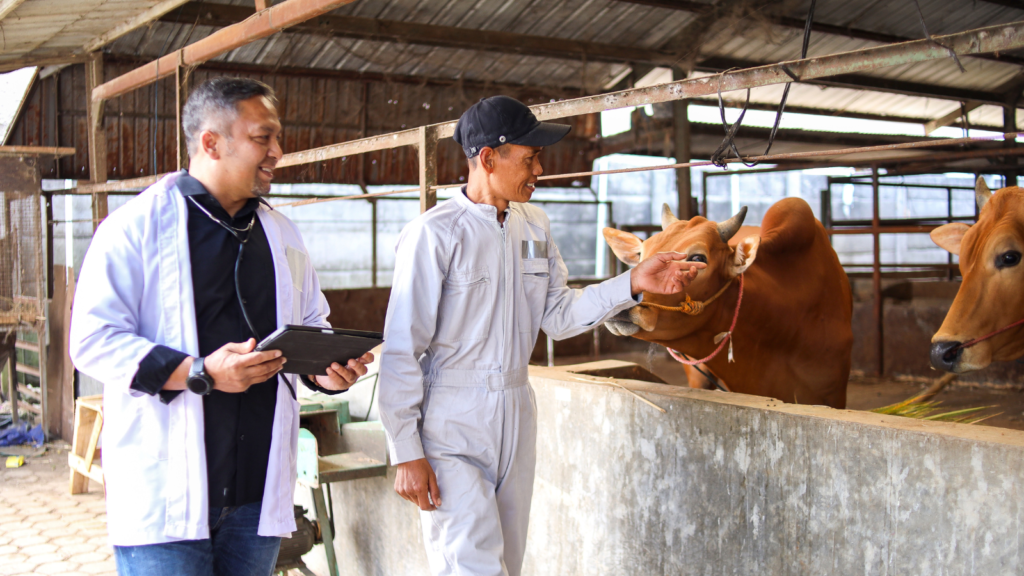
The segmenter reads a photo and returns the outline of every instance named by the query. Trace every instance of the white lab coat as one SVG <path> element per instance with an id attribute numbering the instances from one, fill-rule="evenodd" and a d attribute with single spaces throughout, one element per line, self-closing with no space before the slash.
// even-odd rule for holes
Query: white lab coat
<path id="1" fill-rule="evenodd" d="M 208 538 L 208 495 L 202 398 L 187 391 L 168 403 L 129 388 L 140 362 L 157 343 L 195 356 L 199 353 L 187 230 L 187 206 L 175 183 L 180 173 L 171 173 L 111 214 L 98 228 L 83 263 L 74 302 L 70 340 L 71 358 L 79 370 L 104 383 L 104 419 L 102 452 L 110 542 L 114 545 L 129 546 Z M 280 213 L 263 206 L 257 212 L 271 249 L 274 267 L 278 324 L 327 325 L 328 307 L 297 227 Z M 295 528 L 292 499 L 295 483 L 299 409 L 284 378 L 296 386 L 295 377 L 281 375 L 279 381 L 268 468 L 258 534 L 265 536 L 288 536 Z"/>
<path id="2" fill-rule="evenodd" d="M 426 457 L 437 475 L 443 506 L 421 516 L 428 555 L 434 574 L 517 575 L 522 565 L 534 475 L 536 426 L 534 393 L 528 383 L 528 363 L 541 328 L 554 339 L 565 339 L 594 327 L 637 302 L 631 295 L 629 273 L 581 290 L 566 287 L 568 273 L 551 236 L 549 220 L 542 210 L 529 204 L 511 203 L 503 226 L 498 223 L 494 206 L 473 203 L 462 192 L 407 224 L 400 237 L 380 365 L 380 415 L 388 436 L 393 464 Z"/>

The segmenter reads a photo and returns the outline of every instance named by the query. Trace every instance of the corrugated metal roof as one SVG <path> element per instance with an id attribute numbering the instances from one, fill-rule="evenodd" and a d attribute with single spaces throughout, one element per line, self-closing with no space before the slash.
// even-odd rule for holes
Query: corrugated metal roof
<path id="1" fill-rule="evenodd" d="M 594 94 L 622 75 L 628 64 L 586 61 L 577 56 L 556 58 L 340 37 L 327 34 L 282 33 L 254 42 L 216 58 L 219 62 L 290 68 L 309 68 L 395 76 L 409 76 L 567 88 Z M 696 19 L 695 13 L 621 0 L 389 0 L 379 1 L 359 0 L 331 14 L 513 33 L 650 49 L 658 49 Z M 0 52 L 0 59 L 49 53 L 79 46 L 112 26 L 159 3 L 155 0 L 142 1 L 82 0 L 72 3 L 55 0 L 27 0 L 2 22 L 8 43 Z M 802 31 L 781 25 L 763 12 L 735 11 L 708 28 L 700 42 L 698 59 L 768 63 L 798 58 Z M 952 100 L 837 87 L 824 88 L 797 84 L 790 90 L 789 105 L 830 111 L 915 118 L 937 118 L 957 109 L 960 104 Z M 947 88 L 991 92 L 1021 76 L 1020 64 L 965 57 L 963 74 L 951 59 L 879 69 L 864 76 Z M 924 37 L 914 0 L 820 0 L 816 6 L 815 23 L 909 38 Z M 930 33 L 938 35 L 1024 19 L 1024 10 L 982 0 L 919 0 Z M 127 33 L 106 47 L 109 53 L 149 60 L 214 33 L 216 27 L 159 21 Z M 823 55 L 877 46 L 880 42 L 816 32 L 811 37 L 809 55 Z M 993 126 L 1002 125 L 1002 110 L 992 105 L 979 108 L 969 115 L 971 123 Z M 790 19 L 803 19 L 810 0 L 770 5 Z M 755 89 L 751 101 L 767 104 L 778 103 L 782 86 Z M 223 0 L 203 5 L 226 4 L 251 8 L 253 0 Z M 734 92 L 729 99 L 743 98 Z"/>
<path id="2" fill-rule="evenodd" d="M 76 0 L 72 3 L 65 0 L 15 0 L 18 6 L 2 20 L 3 41 L 0 45 L 0 64 L 25 57 L 40 58 L 65 56 L 74 53 L 82 53 L 87 45 L 98 37 L 160 5 L 164 5 L 168 9 L 185 1 L 163 0 Z"/>

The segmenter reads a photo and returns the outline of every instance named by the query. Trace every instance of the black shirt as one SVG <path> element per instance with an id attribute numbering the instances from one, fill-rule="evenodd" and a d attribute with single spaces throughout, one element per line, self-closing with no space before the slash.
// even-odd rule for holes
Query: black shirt
<path id="1" fill-rule="evenodd" d="M 176 181 L 188 208 L 188 236 L 199 351 L 204 358 L 228 342 L 242 342 L 254 337 L 244 317 L 235 288 L 234 269 L 241 242 L 198 207 L 197 202 L 217 219 L 238 230 L 245 230 L 253 220 L 251 232 L 238 232 L 243 240 L 248 236 L 239 265 L 240 294 L 260 340 L 277 328 L 276 295 L 274 265 L 269 244 L 257 214 L 260 200 L 252 198 L 231 218 L 200 182 L 186 173 Z M 215 390 L 204 398 L 205 441 L 210 507 L 238 506 L 262 500 L 267 472 L 278 384 L 276 377 L 252 386 L 245 393 L 231 394 Z M 142 360 L 131 387 L 152 394 L 159 391 L 162 401 L 169 402 L 182 392 L 159 390 L 187 354 L 158 345 Z"/>

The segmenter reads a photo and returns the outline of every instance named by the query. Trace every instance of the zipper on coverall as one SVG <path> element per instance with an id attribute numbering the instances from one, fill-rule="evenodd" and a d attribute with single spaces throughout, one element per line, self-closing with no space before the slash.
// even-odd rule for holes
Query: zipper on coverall
<path id="1" fill-rule="evenodd" d="M 510 214 L 506 214 L 505 220 L 504 224 L 498 223 L 501 232 L 502 248 L 502 279 L 501 292 L 502 314 L 502 325 L 501 356 L 499 360 L 499 371 L 505 372 L 505 353 L 508 348 L 506 342 L 507 331 L 508 301 L 508 284 L 507 257 L 507 227 Z"/>

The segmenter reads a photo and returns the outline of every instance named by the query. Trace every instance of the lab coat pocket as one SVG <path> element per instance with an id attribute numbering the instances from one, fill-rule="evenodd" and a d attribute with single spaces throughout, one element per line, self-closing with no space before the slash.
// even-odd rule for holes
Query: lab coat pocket
<path id="1" fill-rule="evenodd" d="M 286 249 L 286 257 L 290 273 L 293 288 L 300 293 L 302 293 L 308 258 L 304 252 L 288 245 Z"/>
<path id="2" fill-rule="evenodd" d="M 549 275 L 548 258 L 531 258 L 521 260 L 521 273 L 523 302 L 530 313 L 530 324 L 520 323 L 520 331 L 536 334 L 539 330 L 546 304 Z"/>
<path id="3" fill-rule="evenodd" d="M 494 299 L 491 290 L 489 274 L 486 268 L 473 269 L 475 270 L 450 272 L 443 284 L 437 318 L 437 329 L 435 335 L 435 341 L 443 343 L 485 339 L 491 321 Z"/>

